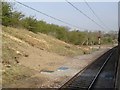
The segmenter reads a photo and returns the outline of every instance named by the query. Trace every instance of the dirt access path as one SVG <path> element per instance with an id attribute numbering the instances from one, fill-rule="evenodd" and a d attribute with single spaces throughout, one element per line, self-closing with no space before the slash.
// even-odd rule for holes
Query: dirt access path
<path id="1" fill-rule="evenodd" d="M 32 77 L 22 80 L 18 81 L 18 83 L 10 85 L 10 87 L 25 88 L 43 88 L 57 88 L 64 84 L 67 81 L 86 66 L 92 62 L 106 51 L 110 49 L 111 48 L 106 48 L 106 47 L 101 49 L 101 50 L 93 52 L 92 54 L 78 56 L 73 58 L 71 58 L 59 56 L 57 54 L 46 52 L 41 51 L 41 54 L 38 48 L 33 48 L 29 46 L 30 50 L 26 53 L 29 53 L 29 57 L 24 57 L 20 60 L 20 64 L 21 64 L 32 69 L 36 70 L 36 71 Z"/>

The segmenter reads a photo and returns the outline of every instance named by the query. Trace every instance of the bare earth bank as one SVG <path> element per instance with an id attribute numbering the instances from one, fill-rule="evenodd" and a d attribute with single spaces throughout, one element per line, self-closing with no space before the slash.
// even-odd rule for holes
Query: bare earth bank
<path id="1" fill-rule="evenodd" d="M 101 50 L 93 52 L 92 54 L 83 55 L 74 57 L 75 58 L 63 58 L 62 62 L 61 63 L 57 62 L 59 60 L 55 60 L 57 61 L 53 63 L 53 62 L 47 64 L 51 64 L 47 66 L 52 67 L 54 67 L 55 64 L 55 68 L 53 69 L 50 68 L 49 70 L 48 67 L 46 71 L 46 69 L 42 70 L 38 70 L 40 69 L 36 66 L 39 66 L 39 63 L 36 61 L 35 60 L 33 64 L 32 62 L 34 61 L 32 61 L 28 63 L 26 61 L 26 65 L 32 68 L 32 67 L 36 68 L 36 70 L 35 74 L 31 76 L 31 77 L 24 80 L 20 80 L 16 83 L 9 86 L 9 87 L 26 88 L 59 88 L 61 86 L 72 77 L 78 72 L 83 69 L 83 68 L 91 63 L 97 58 L 102 55 L 105 51 L 109 50 L 109 48 L 102 48 Z M 24 61 L 23 64 L 25 64 L 25 60 L 22 61 Z M 60 64 L 57 64 L 58 63 Z M 31 66 L 32 65 L 34 66 Z"/>

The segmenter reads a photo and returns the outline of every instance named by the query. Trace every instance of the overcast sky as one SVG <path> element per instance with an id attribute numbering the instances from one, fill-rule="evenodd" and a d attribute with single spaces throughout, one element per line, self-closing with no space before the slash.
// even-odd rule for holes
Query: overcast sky
<path id="1" fill-rule="evenodd" d="M 66 2 L 21 2 L 40 11 L 57 18 L 69 23 L 77 26 L 81 28 L 85 28 L 89 30 L 95 31 L 100 29 L 101 30 L 101 28 L 87 18 L 82 14 L 76 10 Z M 118 30 L 118 3 L 116 2 L 88 2 L 88 3 L 90 6 L 101 20 L 102 20 L 109 29 L 106 28 L 102 29 L 104 31 L 110 31 L 110 29 L 116 31 Z M 37 12 L 23 6 L 16 3 L 15 2 L 15 6 L 14 6 L 16 10 L 23 12 L 23 14 L 27 15 L 28 16 L 34 16 L 39 20 L 43 20 L 49 23 L 53 23 L 59 25 L 68 26 L 72 28 L 76 28 L 71 26 L 60 22 L 52 19 Z M 102 25 L 101 23 L 94 15 L 91 11 L 86 4 L 87 3 L 81 2 L 70 2 L 73 4 L 83 12 L 86 14 L 95 21 L 101 25 Z M 79 29 L 82 30 L 84 29 Z"/>

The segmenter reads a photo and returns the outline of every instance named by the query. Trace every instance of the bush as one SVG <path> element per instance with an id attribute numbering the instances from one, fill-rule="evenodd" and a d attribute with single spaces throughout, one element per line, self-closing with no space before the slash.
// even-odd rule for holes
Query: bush
<path id="1" fill-rule="evenodd" d="M 3 2 L 2 5 L 2 25 L 6 26 L 19 27 L 25 28 L 35 33 L 41 32 L 42 33 L 53 36 L 60 40 L 65 41 L 65 42 L 77 45 L 94 45 L 98 44 L 98 34 L 100 33 L 96 32 L 81 31 L 77 30 L 69 31 L 69 28 L 67 27 L 60 26 L 53 24 L 49 24 L 44 21 L 37 20 L 36 18 L 32 16 L 26 17 L 22 13 L 17 11 L 13 11 L 12 6 L 12 5 L 6 2 Z M 101 38 L 102 44 L 112 43 L 112 39 L 116 39 L 116 35 L 114 35 L 112 34 L 113 32 L 111 34 L 107 34 L 101 33 L 103 37 Z"/>

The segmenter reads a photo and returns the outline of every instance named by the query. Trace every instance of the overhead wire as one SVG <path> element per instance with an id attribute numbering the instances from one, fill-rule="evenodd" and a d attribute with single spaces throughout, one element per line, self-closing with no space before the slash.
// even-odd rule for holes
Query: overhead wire
<path id="1" fill-rule="evenodd" d="M 88 3 L 86 0 L 84 0 L 86 4 L 92 12 L 94 15 L 105 28 L 109 29 L 105 24 L 98 16 Z"/>
<path id="2" fill-rule="evenodd" d="M 80 27 L 77 26 L 64 21 L 52 16 L 45 13 L 34 8 L 22 3 L 18 1 L 14 0 L 15 2 L 26 7 L 39 13 L 53 19 L 57 21 L 61 22 L 70 26 L 72 26 L 78 29 L 83 29 L 88 30 L 88 29 Z"/>
<path id="3" fill-rule="evenodd" d="M 91 18 L 87 15 L 84 13 L 74 5 L 70 2 L 67 0 L 65 1 L 72 6 L 74 8 L 80 13 L 82 14 L 94 23 L 102 29 L 105 29 L 103 27 Z"/>

